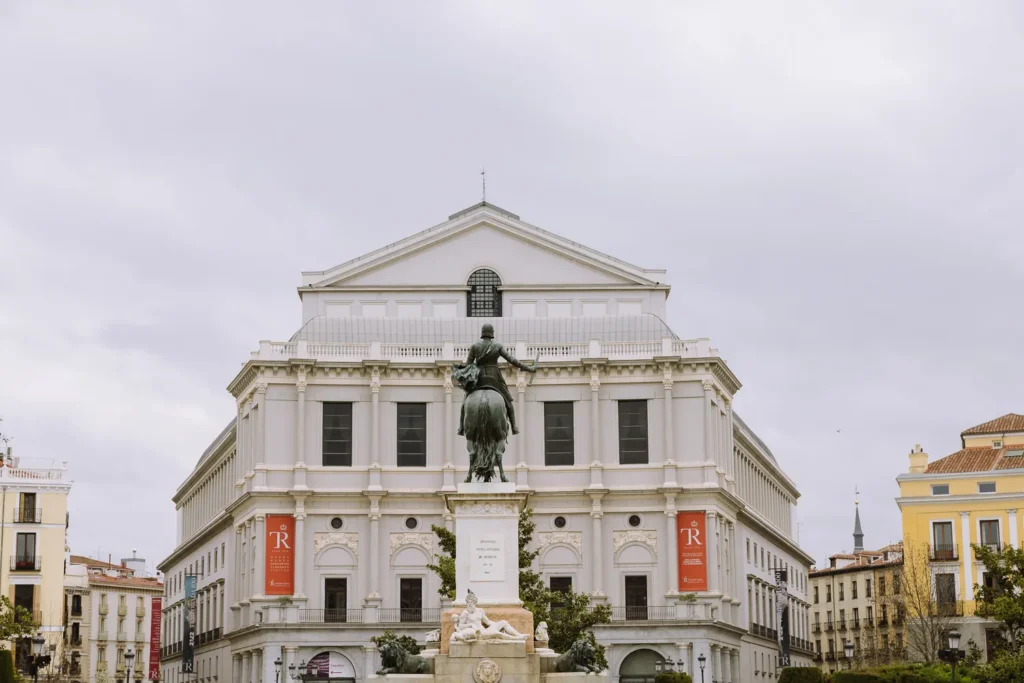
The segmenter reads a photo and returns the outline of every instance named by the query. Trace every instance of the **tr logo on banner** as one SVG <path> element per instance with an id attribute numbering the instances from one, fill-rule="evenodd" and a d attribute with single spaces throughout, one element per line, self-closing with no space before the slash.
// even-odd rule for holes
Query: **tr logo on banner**
<path id="1" fill-rule="evenodd" d="M 265 556 L 265 580 L 264 595 L 292 595 L 294 591 L 294 549 L 293 544 L 295 519 L 290 515 L 268 515 L 266 521 Z"/>
<path id="2" fill-rule="evenodd" d="M 707 549 L 705 543 L 706 519 L 704 511 L 686 511 L 677 513 L 677 528 L 678 572 L 679 590 L 685 592 L 704 591 L 708 590 L 707 558 Z"/>

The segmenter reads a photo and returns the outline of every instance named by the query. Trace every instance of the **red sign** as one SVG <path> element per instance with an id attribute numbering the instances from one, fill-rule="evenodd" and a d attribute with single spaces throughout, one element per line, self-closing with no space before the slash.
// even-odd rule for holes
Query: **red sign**
<path id="1" fill-rule="evenodd" d="M 161 633 L 162 611 L 162 598 L 154 596 L 151 600 L 150 652 L 149 653 L 149 679 L 152 681 L 160 681 L 160 653 Z"/>
<path id="2" fill-rule="evenodd" d="M 268 515 L 266 519 L 265 560 L 265 595 L 293 595 L 294 588 L 294 517 L 287 515 Z"/>
<path id="3" fill-rule="evenodd" d="M 708 591 L 707 550 L 705 534 L 706 524 L 704 511 L 687 511 L 677 513 L 678 553 L 678 566 L 679 588 L 680 592 Z"/>

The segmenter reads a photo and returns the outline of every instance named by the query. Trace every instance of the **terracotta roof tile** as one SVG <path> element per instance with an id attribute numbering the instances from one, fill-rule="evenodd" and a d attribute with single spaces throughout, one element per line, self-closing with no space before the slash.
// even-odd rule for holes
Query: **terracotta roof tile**
<path id="1" fill-rule="evenodd" d="M 1024 432 L 1024 415 L 1009 413 L 1000 417 L 970 428 L 962 432 L 960 436 L 973 435 L 990 434 L 1012 432 Z"/>
<path id="2" fill-rule="evenodd" d="M 90 583 L 139 587 L 163 590 L 163 583 L 157 579 L 153 578 L 132 577 L 89 576 Z"/>
<path id="3" fill-rule="evenodd" d="M 941 473 L 943 474 L 977 472 L 1024 468 L 1024 454 L 1007 457 L 1009 453 L 1024 451 L 1024 447 L 1019 445 L 996 449 L 985 447 L 966 448 L 931 463 L 927 466 L 926 473 L 931 474 Z"/>
<path id="4" fill-rule="evenodd" d="M 85 565 L 91 567 L 98 567 L 108 569 L 112 569 L 123 570 L 127 568 L 119 564 L 113 564 L 86 556 L 74 555 L 70 555 L 70 564 Z"/>

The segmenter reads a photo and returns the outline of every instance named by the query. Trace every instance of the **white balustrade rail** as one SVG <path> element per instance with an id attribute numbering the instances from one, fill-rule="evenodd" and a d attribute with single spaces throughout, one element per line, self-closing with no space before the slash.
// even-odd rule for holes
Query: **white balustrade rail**
<path id="1" fill-rule="evenodd" d="M 372 342 L 364 343 L 310 342 L 303 341 L 289 342 L 260 341 L 260 349 L 251 354 L 252 360 L 275 361 L 295 359 L 310 359 L 327 362 L 359 362 L 373 360 L 384 360 L 397 363 L 427 363 L 460 361 L 467 357 L 470 344 L 446 342 L 440 344 L 390 343 Z M 569 362 L 592 358 L 606 358 L 610 360 L 641 360 L 659 357 L 718 358 L 718 350 L 711 347 L 708 338 L 691 340 L 665 339 L 658 340 L 604 343 L 600 341 L 538 344 L 516 343 L 510 346 L 514 354 L 521 359 L 542 362 Z"/>

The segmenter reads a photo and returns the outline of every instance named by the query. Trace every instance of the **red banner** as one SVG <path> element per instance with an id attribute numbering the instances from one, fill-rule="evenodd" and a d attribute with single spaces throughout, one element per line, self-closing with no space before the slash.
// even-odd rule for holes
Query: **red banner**
<path id="1" fill-rule="evenodd" d="M 154 681 L 160 681 L 160 660 L 161 638 L 162 608 L 162 597 L 152 597 L 151 602 L 150 648 L 149 656 L 149 680 Z"/>
<path id="2" fill-rule="evenodd" d="M 704 511 L 687 511 L 677 513 L 677 533 L 679 591 L 683 592 L 708 591 L 707 550 L 705 534 L 706 526 Z"/>
<path id="3" fill-rule="evenodd" d="M 293 595 L 294 588 L 294 517 L 289 515 L 268 515 L 266 519 L 265 560 L 265 595 Z"/>

